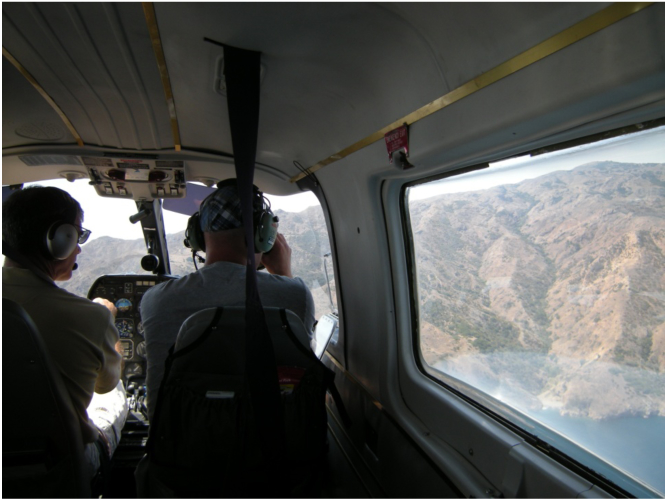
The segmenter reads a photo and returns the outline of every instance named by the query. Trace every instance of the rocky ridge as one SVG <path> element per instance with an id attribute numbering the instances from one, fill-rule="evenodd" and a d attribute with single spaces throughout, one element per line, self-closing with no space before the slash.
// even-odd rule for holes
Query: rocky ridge
<path id="1" fill-rule="evenodd" d="M 564 414 L 597 418 L 664 415 L 664 269 L 665 249 L 664 164 L 626 164 L 599 162 L 488 190 L 448 195 L 411 203 L 411 219 L 416 249 L 422 320 L 422 353 L 426 362 L 438 370 L 457 377 L 510 404 L 529 410 L 552 407 Z"/>

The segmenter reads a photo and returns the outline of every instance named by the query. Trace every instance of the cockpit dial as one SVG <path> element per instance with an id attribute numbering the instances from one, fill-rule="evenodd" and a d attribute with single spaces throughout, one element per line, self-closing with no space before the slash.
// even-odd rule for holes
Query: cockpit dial
<path id="1" fill-rule="evenodd" d="M 115 325 L 118 331 L 121 338 L 131 337 L 134 330 L 134 324 L 132 320 L 123 318 L 116 320 Z"/>
<path id="2" fill-rule="evenodd" d="M 121 356 L 125 359 L 131 359 L 134 355 L 134 345 L 132 340 L 123 339 L 119 341 L 122 352 Z"/>
<path id="3" fill-rule="evenodd" d="M 145 359 L 146 357 L 146 345 L 145 341 L 141 341 L 138 345 L 137 343 L 135 353 Z"/>
<path id="4" fill-rule="evenodd" d="M 134 375 L 144 375 L 144 371 L 142 365 L 139 363 L 127 363 L 126 367 L 125 368 L 125 376 L 128 378 Z"/>
<path id="5" fill-rule="evenodd" d="M 118 300 L 117 300 L 115 304 L 115 305 L 119 312 L 128 312 L 132 310 L 133 306 L 132 302 L 128 299 L 126 298 L 122 298 Z"/>
<path id="6" fill-rule="evenodd" d="M 143 337 L 144 337 L 144 331 L 143 324 L 141 321 L 137 324 L 136 328 L 136 332 Z"/>

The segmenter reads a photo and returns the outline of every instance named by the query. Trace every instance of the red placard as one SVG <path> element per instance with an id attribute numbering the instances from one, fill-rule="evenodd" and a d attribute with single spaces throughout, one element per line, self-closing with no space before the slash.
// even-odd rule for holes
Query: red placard
<path id="1" fill-rule="evenodd" d="M 283 366 L 278 366 L 278 375 L 281 394 L 290 394 L 298 387 L 305 372 L 305 369 L 297 367 Z"/>
<path id="2" fill-rule="evenodd" d="M 408 156 L 408 129 L 407 125 L 404 125 L 385 134 L 385 141 L 390 162 L 392 161 L 392 154 L 396 151 L 403 149 Z"/>

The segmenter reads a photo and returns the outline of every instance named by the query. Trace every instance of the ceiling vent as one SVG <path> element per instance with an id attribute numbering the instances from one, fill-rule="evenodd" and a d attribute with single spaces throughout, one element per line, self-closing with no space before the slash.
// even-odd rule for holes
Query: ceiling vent
<path id="1" fill-rule="evenodd" d="M 59 176 L 64 178 L 68 181 L 73 183 L 76 179 L 81 179 L 89 177 L 84 173 L 77 171 L 61 171 L 63 172 L 59 172 Z"/>

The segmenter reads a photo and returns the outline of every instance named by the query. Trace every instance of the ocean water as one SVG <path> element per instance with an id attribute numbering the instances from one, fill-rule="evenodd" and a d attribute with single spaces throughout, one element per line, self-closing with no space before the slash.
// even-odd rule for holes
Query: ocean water
<path id="1" fill-rule="evenodd" d="M 530 410 L 532 399 L 524 397 L 526 391 L 516 390 L 516 386 L 523 387 L 523 372 L 529 372 L 531 368 L 538 369 L 543 362 L 543 356 L 533 353 L 494 353 L 489 355 L 440 361 L 433 366 L 436 370 L 463 381 L 506 405 L 531 417 L 535 424 L 517 418 L 515 423 L 578 462 L 602 475 L 621 488 L 639 498 L 665 496 L 665 417 L 629 417 L 598 420 L 582 417 L 562 416 L 557 408 Z M 468 368 L 483 365 L 505 368 L 504 377 L 484 376 L 484 370 L 472 370 Z M 663 376 L 655 373 L 653 384 L 664 384 Z M 512 373 L 513 366 L 523 368 Z M 632 371 L 629 367 L 621 368 Z"/>
<path id="2" fill-rule="evenodd" d="M 529 412 L 530 416 L 555 430 L 599 457 L 661 493 L 664 498 L 665 492 L 665 417 L 630 417 L 610 419 L 598 421 L 587 418 L 561 416 L 557 410 L 542 410 L 535 412 Z M 621 487 L 628 486 L 619 483 L 609 471 L 601 471 L 594 465 L 586 462 L 582 455 L 574 458 L 603 474 Z"/>

